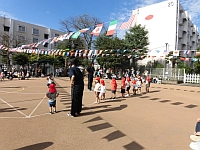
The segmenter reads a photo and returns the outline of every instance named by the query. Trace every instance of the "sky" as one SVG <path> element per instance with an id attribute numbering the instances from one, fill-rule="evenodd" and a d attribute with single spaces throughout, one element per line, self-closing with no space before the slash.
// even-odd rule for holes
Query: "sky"
<path id="1" fill-rule="evenodd" d="M 70 17 L 75 17 L 80 15 L 87 14 L 91 17 L 95 17 L 99 19 L 103 23 L 109 23 L 110 20 L 118 19 L 119 23 L 123 21 L 126 17 L 131 15 L 132 10 L 146 6 L 163 1 L 164 0 L 70 0 L 12 0 L 0 0 L 0 16 L 4 16 L 7 18 L 11 18 L 17 20 L 50 28 L 52 29 L 61 30 L 62 26 L 61 27 L 60 21 L 66 19 Z M 181 5 L 182 5 L 184 10 L 189 12 L 192 17 L 192 21 L 196 24 L 200 32 L 200 0 L 180 0 Z"/>

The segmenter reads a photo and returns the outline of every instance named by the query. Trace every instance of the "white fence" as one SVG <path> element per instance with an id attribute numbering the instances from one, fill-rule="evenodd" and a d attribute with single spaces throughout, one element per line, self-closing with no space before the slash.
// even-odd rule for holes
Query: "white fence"
<path id="1" fill-rule="evenodd" d="M 198 74 L 184 74 L 184 83 L 198 83 L 199 85 L 200 81 L 200 75 Z"/>
<path id="2" fill-rule="evenodd" d="M 161 79 L 164 80 L 175 80 L 182 81 L 184 83 L 193 83 L 200 84 L 200 74 L 187 74 L 185 73 L 185 69 L 168 68 L 151 68 L 150 70 L 149 68 L 149 73 L 151 77 L 155 77 L 155 76 L 163 78 Z"/>

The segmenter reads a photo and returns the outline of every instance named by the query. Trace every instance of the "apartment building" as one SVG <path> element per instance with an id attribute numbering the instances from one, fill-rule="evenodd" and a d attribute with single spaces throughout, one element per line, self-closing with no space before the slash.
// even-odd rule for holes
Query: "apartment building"
<path id="1" fill-rule="evenodd" d="M 148 48 L 149 50 L 148 54 L 148 58 L 145 59 L 145 63 L 150 60 L 161 59 L 165 59 L 166 54 L 166 50 L 169 51 L 179 50 L 181 56 L 191 58 L 195 56 L 199 41 L 199 37 L 198 28 L 192 21 L 191 17 L 187 11 L 185 11 L 178 0 L 169 0 L 158 3 L 134 10 L 132 12 L 135 17 L 132 26 L 135 24 L 140 24 L 146 27 L 149 33 L 148 35 L 149 39 L 149 44 Z M 190 53 L 186 55 L 184 53 L 185 50 L 190 50 Z"/>
<path id="2" fill-rule="evenodd" d="M 11 18 L 0 17 L 0 34 L 4 34 L 5 33 L 9 35 L 14 39 L 10 45 L 11 46 L 19 45 L 20 46 L 26 44 L 36 43 L 40 41 L 42 41 L 49 38 L 65 34 L 65 33 L 60 31 L 37 25 L 32 24 L 16 20 L 10 19 Z M 57 44 L 58 43 L 50 44 L 46 43 L 45 45 L 40 45 L 39 48 L 42 49 L 52 49 L 56 48 Z M 16 42 L 17 40 L 18 44 L 14 42 Z"/>

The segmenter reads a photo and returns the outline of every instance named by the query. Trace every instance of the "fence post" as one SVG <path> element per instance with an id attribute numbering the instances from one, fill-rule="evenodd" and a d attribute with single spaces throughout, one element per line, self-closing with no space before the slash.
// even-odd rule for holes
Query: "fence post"
<path id="1" fill-rule="evenodd" d="M 164 71 L 164 67 L 163 70 L 163 80 L 164 78 L 164 73 L 165 75 Z"/>
<path id="2" fill-rule="evenodd" d="M 184 80 L 183 78 L 184 83 L 186 83 L 186 79 L 185 68 L 184 71 Z"/>

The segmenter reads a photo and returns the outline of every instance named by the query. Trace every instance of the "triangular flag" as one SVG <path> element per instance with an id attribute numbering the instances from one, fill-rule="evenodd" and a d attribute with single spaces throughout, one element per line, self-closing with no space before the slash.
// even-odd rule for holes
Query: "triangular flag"
<path id="1" fill-rule="evenodd" d="M 78 31 L 77 32 L 73 34 L 71 38 L 77 39 L 82 32 Z"/>
<path id="2" fill-rule="evenodd" d="M 83 33 L 90 29 L 91 28 L 84 28 L 86 29 L 82 29 L 79 31 Z"/>
<path id="3" fill-rule="evenodd" d="M 93 34 L 95 36 L 99 36 L 100 33 L 103 26 L 103 24 L 98 24 L 97 27 L 90 33 Z"/>
<path id="4" fill-rule="evenodd" d="M 113 35 L 115 31 L 118 21 L 119 20 L 114 20 L 110 22 L 107 33 L 106 35 L 109 36 L 109 35 Z"/>
<path id="5" fill-rule="evenodd" d="M 69 39 L 74 33 L 75 32 L 70 32 L 66 37 L 65 39 Z"/>
<path id="6" fill-rule="evenodd" d="M 177 50 L 173 51 L 173 56 L 179 56 L 179 52 L 180 51 Z"/>

